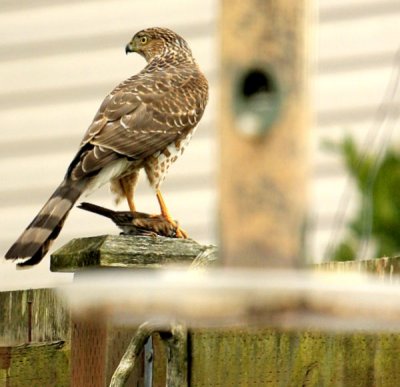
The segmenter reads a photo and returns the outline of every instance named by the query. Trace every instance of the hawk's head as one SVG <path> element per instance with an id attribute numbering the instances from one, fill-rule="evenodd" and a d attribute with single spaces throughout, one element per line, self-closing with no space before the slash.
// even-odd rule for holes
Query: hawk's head
<path id="1" fill-rule="evenodd" d="M 171 30 L 166 28 L 147 28 L 136 33 L 127 45 L 125 49 L 126 53 L 135 52 L 140 54 L 149 62 L 154 58 L 169 54 L 182 55 L 191 57 L 191 51 L 186 41 L 180 36 Z"/>

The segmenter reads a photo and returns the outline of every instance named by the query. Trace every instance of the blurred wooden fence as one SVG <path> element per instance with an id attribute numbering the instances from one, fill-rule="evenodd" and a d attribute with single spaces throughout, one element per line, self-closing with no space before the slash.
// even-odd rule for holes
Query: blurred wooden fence
<path id="1" fill-rule="evenodd" d="M 314 293 L 307 291 L 309 302 L 315 298 L 315 304 L 293 304 L 281 287 L 274 290 L 275 298 L 282 294 L 286 306 L 280 309 L 271 308 L 268 328 L 264 328 L 260 320 L 253 328 L 244 326 L 222 329 L 199 327 L 188 328 L 188 386 L 300 386 L 363 386 L 368 385 L 391 386 L 400 384 L 400 372 L 397 365 L 400 348 L 400 334 L 396 331 L 387 331 L 376 326 L 373 331 L 362 330 L 352 333 L 341 323 L 346 313 L 368 321 L 363 304 L 347 305 L 347 312 L 334 307 L 341 304 L 318 301 L 319 290 L 317 285 Z M 0 386 L 68 386 L 71 382 L 75 386 L 98 386 L 107 385 L 134 332 L 134 327 L 129 319 L 136 311 L 128 304 L 122 305 L 125 295 L 117 293 L 108 297 L 109 307 L 89 309 L 86 315 L 77 314 L 71 321 L 71 313 L 64 300 L 56 297 L 53 289 L 35 289 L 35 290 L 0 292 Z M 75 247 L 78 258 L 72 264 L 71 270 L 84 270 L 101 266 L 108 267 L 109 274 L 115 279 L 115 267 L 144 267 L 135 257 L 130 265 L 126 257 L 120 263 L 116 257 L 111 260 L 113 241 L 92 244 L 92 250 L 82 253 L 82 243 L 70 244 L 55 254 L 53 269 L 67 270 L 66 261 Z M 399 272 L 400 259 L 394 258 L 350 263 L 335 263 L 319 266 L 314 269 L 341 272 L 351 270 L 372 272 L 389 281 L 394 281 Z M 167 356 L 159 345 L 154 352 L 153 386 L 165 379 Z M 313 323 L 314 329 L 305 328 L 301 310 L 312 316 L 313 310 L 326 311 L 334 323 L 329 330 L 318 317 Z M 399 314 L 392 310 L 384 297 L 382 304 L 384 312 L 381 317 L 369 314 L 371 321 L 381 318 L 390 322 L 393 329 Z M 129 387 L 143 382 L 143 363 L 139 363 L 128 382 Z M 201 317 L 201 308 L 194 303 L 188 313 Z M 119 247 L 115 252 L 121 252 L 121 246 L 129 237 L 113 237 Z M 122 320 L 117 320 L 110 315 L 114 306 L 120 309 L 119 315 Z M 332 292 L 332 301 L 343 299 L 344 293 L 337 288 L 337 296 Z M 194 257 L 207 246 L 188 249 Z M 179 259 L 160 255 L 160 263 Z M 289 322 L 291 329 L 280 330 L 280 323 Z M 376 306 L 376 298 L 374 294 L 374 304 L 364 297 L 362 301 Z M 256 318 L 261 310 L 247 311 Z M 157 308 L 157 301 L 148 299 L 149 304 Z M 147 254 L 153 252 L 152 243 L 149 243 Z M 343 286 L 350 280 L 343 276 Z M 86 256 L 99 257 L 88 261 Z M 129 243 L 129 250 L 136 244 Z M 353 299 L 350 292 L 346 298 Z M 294 286 L 288 280 L 287 286 Z M 303 328 L 295 329 L 296 324 Z"/>

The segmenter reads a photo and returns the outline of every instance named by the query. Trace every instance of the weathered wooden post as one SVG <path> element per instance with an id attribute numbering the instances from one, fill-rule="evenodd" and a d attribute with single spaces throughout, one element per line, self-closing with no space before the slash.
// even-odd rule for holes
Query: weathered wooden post
<path id="1" fill-rule="evenodd" d="M 161 269 L 166 267 L 170 264 L 188 265 L 207 248 L 191 240 L 187 240 L 155 237 L 123 236 L 108 236 L 74 239 L 53 254 L 51 260 L 51 270 L 58 272 L 74 272 L 78 282 L 80 275 L 95 269 L 114 270 L 116 276 L 120 270 Z M 135 333 L 135 328 L 128 324 L 115 326 L 104 317 L 102 310 L 95 309 L 85 315 L 72 315 L 71 344 L 71 382 L 73 386 L 101 386 L 109 383 L 112 376 Z M 153 340 L 154 365 L 153 376 L 153 385 L 164 385 L 167 376 L 166 357 L 158 335 L 154 335 Z M 144 362 L 143 357 L 128 378 L 127 385 L 138 386 L 143 385 L 143 372 Z"/>
<path id="2" fill-rule="evenodd" d="M 271 266 L 292 266 L 299 263 L 305 206 L 307 140 L 310 125 L 308 107 L 306 74 L 307 64 L 306 52 L 308 21 L 308 0 L 274 0 L 221 0 L 221 51 L 222 57 L 221 88 L 220 133 L 221 152 L 220 161 L 220 226 L 221 246 L 224 260 L 228 265 Z"/>
<path id="3" fill-rule="evenodd" d="M 31 289 L 6 291 L 3 287 L 0 293 L 0 386 L 30 386 L 34 385 L 47 386 L 55 385 L 63 387 L 68 386 L 70 377 L 69 372 L 70 348 L 69 342 L 70 330 L 70 322 L 68 309 L 64 302 L 56 295 L 53 289 Z"/>
<path id="4" fill-rule="evenodd" d="M 75 316 L 70 326 L 68 305 L 72 305 L 71 299 L 60 299 L 52 289 L 0 292 L 0 385 L 40 386 L 72 386 L 104 385 L 109 379 L 134 333 L 128 318 L 150 310 L 161 314 L 172 306 L 188 317 L 190 331 L 188 350 L 190 385 L 206 387 L 213 385 L 234 386 L 364 385 L 395 386 L 400 385 L 400 371 L 397 360 L 400 355 L 400 338 L 398 324 L 400 320 L 399 286 L 365 281 L 357 284 L 358 277 L 332 279 L 314 274 L 305 278 L 305 287 L 299 287 L 294 276 L 283 276 L 279 282 L 275 281 L 276 273 L 264 272 L 252 277 L 245 288 L 235 287 L 232 281 L 227 289 L 223 270 L 214 273 L 212 285 L 195 294 L 190 286 L 174 288 L 170 294 L 174 294 L 173 303 L 162 295 L 171 288 L 171 281 L 158 283 L 163 276 L 157 277 L 157 292 L 152 292 L 154 282 L 139 297 L 135 297 L 146 283 L 141 274 L 124 276 L 137 287 L 117 288 L 117 294 L 109 294 L 121 281 L 115 270 L 104 269 L 122 264 L 111 256 L 115 253 L 123 255 L 123 267 L 142 267 L 137 259 L 138 251 L 131 251 L 132 259 L 130 264 L 123 245 L 132 245 L 126 237 L 104 236 L 70 242 L 75 248 L 74 272 L 91 262 L 94 267 L 102 267 L 109 275 L 90 287 L 71 286 L 74 300 L 80 300 L 84 294 L 96 297 L 88 310 L 90 318 Z M 376 273 L 380 281 L 393 283 L 400 272 L 400 259 L 396 257 L 354 262 L 336 263 L 319 265 L 314 269 L 340 272 L 353 271 Z M 196 329 L 194 322 L 201 318 L 200 309 L 208 316 L 223 315 L 225 305 L 230 305 L 228 314 L 240 310 L 242 316 L 253 317 L 252 321 L 262 325 L 232 329 Z M 165 239 L 150 241 L 145 250 L 147 260 L 156 266 L 155 258 Z M 64 270 L 73 250 L 61 249 L 54 263 Z M 153 378 L 153 385 L 165 385 L 165 356 L 164 368 L 158 367 Z M 201 264 L 205 246 L 193 245 L 193 249 L 185 243 L 180 247 L 189 248 Z M 141 376 L 134 372 L 126 386 L 136 385 Z M 122 316 L 128 321 L 126 328 L 112 326 Z M 32 300 L 32 327 L 29 335 L 28 304 Z M 176 301 L 175 296 L 177 289 L 192 295 Z M 339 325 L 345 332 L 328 331 L 323 319 L 330 321 L 329 330 Z M 181 361 L 185 353 L 179 350 L 174 361 Z M 70 358 L 72 365 L 74 380 L 70 381 Z M 290 324 L 291 330 L 280 330 L 286 323 Z M 33 343 L 22 344 L 30 335 Z M 200 308 L 196 303 L 199 294 L 202 300 Z M 171 352 L 177 349 L 173 341 L 170 345 Z M 105 279 L 113 283 L 104 289 Z M 195 277 L 185 273 L 191 283 Z M 214 285 L 219 281 L 223 283 L 221 289 Z M 71 341 L 69 332 L 76 330 Z M 177 249 L 175 259 L 182 257 Z M 200 276 L 213 274 L 200 271 Z M 313 330 L 303 323 L 312 323 Z M 349 331 L 348 322 L 356 332 Z M 179 372 L 182 367 L 169 370 Z"/>

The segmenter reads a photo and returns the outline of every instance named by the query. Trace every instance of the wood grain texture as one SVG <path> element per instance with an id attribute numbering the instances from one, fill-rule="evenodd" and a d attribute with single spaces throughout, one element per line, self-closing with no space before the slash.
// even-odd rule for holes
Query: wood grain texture
<path id="1" fill-rule="evenodd" d="M 159 268 L 169 264 L 189 264 L 206 249 L 206 246 L 201 245 L 194 241 L 189 239 L 181 239 L 158 237 L 134 236 L 118 235 L 120 236 L 107 235 L 87 238 L 74 239 L 51 255 L 51 270 L 57 272 L 63 271 L 74 272 L 83 269 L 106 267 L 111 268 Z"/>
<path id="2" fill-rule="evenodd" d="M 400 274 L 400 257 L 398 256 L 396 257 L 386 257 L 374 259 L 356 261 L 336 262 L 328 262 L 320 264 L 314 266 L 316 270 L 326 271 L 333 272 L 360 272 L 373 274 L 377 274 L 383 280 L 388 280 L 390 281 L 395 280 L 396 276 Z"/>
<path id="3" fill-rule="evenodd" d="M 356 332 L 338 333 L 334 331 L 294 330 L 267 329 L 260 327 L 233 329 L 205 329 L 191 328 L 189 332 L 188 347 L 189 382 L 191 386 L 278 386 L 364 386 L 375 385 L 385 387 L 400 385 L 400 372 L 397 361 L 400 355 L 400 335 L 396 333 L 378 333 Z M 69 385 L 63 381 L 69 373 L 69 347 L 68 343 L 46 343 L 18 346 L 6 345 L 2 341 L 0 348 L 0 382 L 6 381 L 11 374 L 15 385 L 27 385 L 60 386 Z M 120 355 L 133 332 L 125 331 L 122 338 L 117 330 L 128 329 L 106 326 L 101 314 L 94 314 L 89 312 L 89 321 L 76 321 L 80 330 L 74 334 L 82 351 L 92 359 L 99 359 L 100 352 L 107 353 L 107 360 L 116 363 L 117 357 L 111 359 L 112 352 L 117 346 Z M 392 282 L 395 274 L 400 273 L 400 257 L 355 262 L 335 263 L 314 266 L 316 270 L 339 272 L 351 270 L 378 274 L 381 280 Z M 17 311 L 26 308 L 30 293 L 5 292 L 1 294 L 0 332 L 13 330 L 6 323 L 11 319 L 23 337 L 25 333 L 25 315 Z M 40 295 L 33 304 L 55 324 L 59 306 L 53 301 L 46 301 L 46 297 L 54 301 L 54 296 L 48 289 L 38 289 Z M 214 250 L 203 246 L 205 250 L 196 257 L 203 268 L 205 256 Z M 124 243 L 130 247 L 132 240 L 119 239 L 120 253 L 124 248 Z M 173 340 L 169 348 L 179 350 L 179 356 L 185 356 Z M 173 246 L 173 241 L 161 239 L 159 243 Z M 83 358 L 78 358 L 76 352 L 70 359 L 76 359 L 85 365 Z M 318 298 L 319 293 L 310 291 L 308 296 Z M 46 327 L 46 323 L 40 323 L 35 329 Z M 299 306 L 306 307 L 308 302 L 301 302 Z M 232 295 L 232 290 L 226 297 L 227 302 Z M 98 237 L 97 242 L 102 241 L 107 237 Z M 89 385 L 89 373 L 84 385 Z M 164 373 L 166 368 L 158 363 Z M 196 246 L 188 248 L 196 252 Z M 341 314 L 342 310 L 330 311 Z M 42 334 L 35 337 L 49 337 Z M 110 367 L 106 367 L 109 377 Z M 276 300 L 277 296 L 273 294 L 272 298 Z M 24 384 L 28 379 L 31 384 Z M 56 379 L 58 384 L 51 384 Z M 356 312 L 360 313 L 360 305 Z M 291 299 L 287 297 L 288 305 Z"/>
<path id="4" fill-rule="evenodd" d="M 69 345 L 60 340 L 56 342 L 47 342 L 31 344 L 25 344 L 12 347 L 0 347 L 0 386 L 12 386 L 29 387 L 34 386 L 53 387 L 65 387 L 70 386 L 69 363 Z M 2 359 L 2 354 L 6 354 L 6 363 Z"/>
<path id="5" fill-rule="evenodd" d="M 125 386 L 134 369 L 137 368 L 137 363 L 143 362 L 143 349 L 146 342 L 156 329 L 146 322 L 139 326 L 132 336 L 119 362 L 112 375 L 110 383 L 110 387 L 120 387 Z"/>
<path id="6" fill-rule="evenodd" d="M 328 387 L 345 386 L 375 386 L 388 387 L 400 385 L 400 371 L 397 360 L 400 355 L 400 333 L 370 333 L 361 331 L 353 333 L 340 333 L 332 331 L 305 330 L 253 329 L 218 330 L 212 329 L 194 329 L 190 330 L 191 353 L 190 365 L 191 387 L 205 387 L 209 386 L 226 387 L 234 385 L 239 387 L 256 386 L 283 386 L 287 387 L 308 386 L 324 386 Z M 316 270 L 335 272 L 357 271 L 376 274 L 384 281 L 392 282 L 400 272 L 400 257 L 392 257 L 353 262 L 335 262 L 314 266 Z"/>
<path id="7" fill-rule="evenodd" d="M 396 334 L 342 334 L 314 332 L 282 332 L 275 330 L 262 330 L 210 331 L 201 331 L 195 330 L 191 331 L 192 351 L 191 386 L 199 387 L 260 386 L 285 386 L 289 387 L 308 386 L 375 386 L 390 387 L 400 384 L 400 371 L 396 364 L 396 360 L 400 355 L 400 336 Z"/>
<path id="8" fill-rule="evenodd" d="M 14 345 L 28 342 L 28 335 L 29 325 L 28 320 L 29 308 L 31 308 L 32 314 L 32 319 L 31 334 L 33 342 L 39 342 L 61 340 L 68 340 L 70 333 L 70 316 L 68 308 L 62 300 L 58 297 L 53 289 L 33 289 L 27 290 L 4 292 L 0 292 L 0 345 Z"/>

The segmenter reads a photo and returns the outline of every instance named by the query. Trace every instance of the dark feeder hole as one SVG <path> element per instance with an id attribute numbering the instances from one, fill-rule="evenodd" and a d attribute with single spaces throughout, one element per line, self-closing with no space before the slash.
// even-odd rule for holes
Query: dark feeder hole
<path id="1" fill-rule="evenodd" d="M 250 98 L 260 93 L 271 93 L 276 89 L 273 85 L 272 80 L 264 72 L 257 70 L 248 73 L 243 80 L 242 93 L 245 98 Z"/>
<path id="2" fill-rule="evenodd" d="M 269 70 L 258 69 L 254 69 L 246 71 L 240 76 L 235 95 L 236 105 L 237 127 L 241 133 L 250 136 L 254 136 L 265 135 L 269 130 L 278 115 L 280 104 L 280 95 L 278 85 L 276 79 Z"/>

